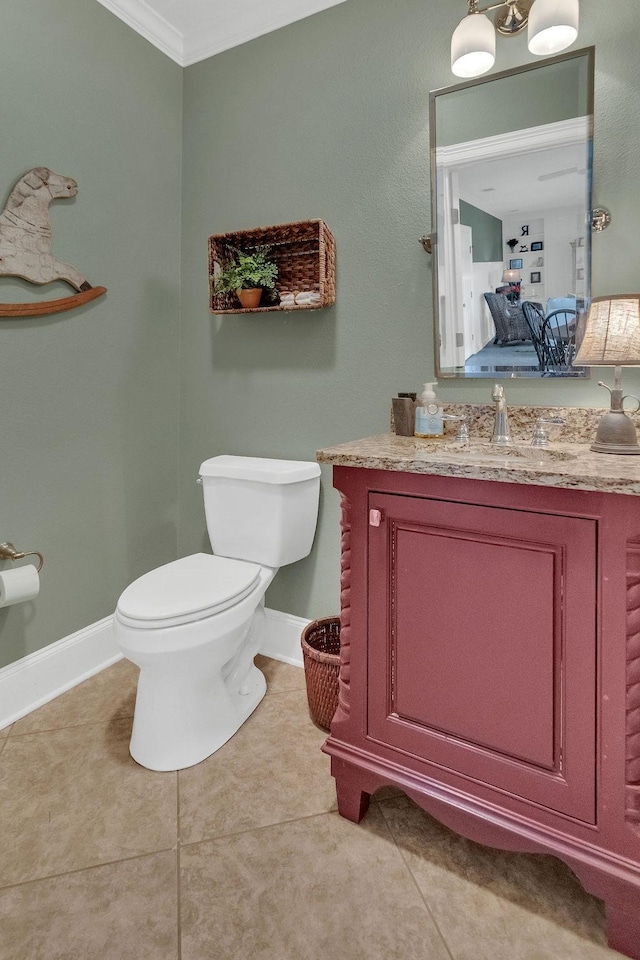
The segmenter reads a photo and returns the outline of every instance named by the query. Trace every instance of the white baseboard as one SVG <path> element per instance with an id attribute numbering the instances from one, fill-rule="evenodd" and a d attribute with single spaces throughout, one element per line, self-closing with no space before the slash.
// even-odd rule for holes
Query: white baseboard
<path id="1" fill-rule="evenodd" d="M 262 655 L 296 666 L 303 667 L 303 658 L 301 646 L 301 633 L 310 621 L 293 615 L 271 609 L 265 607 L 266 619 L 266 636 L 260 650 Z"/>
<path id="2" fill-rule="evenodd" d="M 108 617 L 15 662 L 0 669 L 0 730 L 123 658 L 113 638 L 113 617 Z M 301 667 L 303 662 L 300 640 L 302 631 L 309 621 L 289 614 L 266 608 L 266 638 L 259 652 L 265 656 Z"/>
<path id="3" fill-rule="evenodd" d="M 0 669 L 0 729 L 19 719 L 119 660 L 123 657 L 117 648 L 113 635 L 112 617 L 108 617 L 23 658 L 16 662 Z"/>

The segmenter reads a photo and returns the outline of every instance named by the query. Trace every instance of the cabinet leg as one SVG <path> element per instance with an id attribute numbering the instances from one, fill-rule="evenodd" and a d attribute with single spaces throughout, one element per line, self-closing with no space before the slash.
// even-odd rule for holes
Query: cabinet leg
<path id="1" fill-rule="evenodd" d="M 356 823 L 360 822 L 367 812 L 370 801 L 370 794 L 365 792 L 356 785 L 342 779 L 336 782 L 336 788 L 338 808 L 340 815 Z"/>
<path id="2" fill-rule="evenodd" d="M 616 898 L 605 901 L 606 915 L 606 927 L 607 939 L 609 947 L 635 960 L 640 960 L 640 891 L 636 891 L 636 898 L 626 897 L 620 901 Z"/>

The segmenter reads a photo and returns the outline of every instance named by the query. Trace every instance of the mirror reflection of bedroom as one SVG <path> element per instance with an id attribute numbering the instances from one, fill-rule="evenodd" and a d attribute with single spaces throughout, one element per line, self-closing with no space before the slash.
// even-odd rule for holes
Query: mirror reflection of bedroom
<path id="1" fill-rule="evenodd" d="M 436 236 L 436 325 L 440 376 L 487 377 L 571 377 L 588 375 L 588 369 L 573 365 L 589 300 L 590 282 L 592 110 L 591 51 L 582 51 L 551 62 L 432 93 L 432 162 L 436 193 L 434 232 Z"/>

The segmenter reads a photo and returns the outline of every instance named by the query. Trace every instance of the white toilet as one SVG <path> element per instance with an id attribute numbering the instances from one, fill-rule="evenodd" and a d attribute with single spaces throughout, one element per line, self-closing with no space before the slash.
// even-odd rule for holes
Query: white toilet
<path id="1" fill-rule="evenodd" d="M 266 679 L 253 662 L 263 640 L 265 622 L 264 596 L 279 567 L 308 556 L 313 542 L 318 510 L 320 469 L 317 463 L 229 456 L 219 456 L 203 462 L 200 468 L 208 532 L 214 555 L 199 553 L 165 565 L 136 579 L 120 596 L 114 619 L 116 640 L 125 657 L 140 667 L 130 753 L 139 764 L 156 771 L 177 770 L 196 764 L 215 752 L 233 735 L 255 709 L 266 692 Z"/>

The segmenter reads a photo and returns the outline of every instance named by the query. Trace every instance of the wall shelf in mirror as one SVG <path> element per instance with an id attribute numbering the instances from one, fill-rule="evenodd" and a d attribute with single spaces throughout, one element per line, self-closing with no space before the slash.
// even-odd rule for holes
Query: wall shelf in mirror
<path id="1" fill-rule="evenodd" d="M 322 219 L 314 219 L 209 236 L 209 261 L 210 311 L 214 314 L 263 313 L 269 312 L 319 309 L 335 303 L 335 238 Z M 242 308 L 234 292 L 216 292 L 216 278 L 227 264 L 234 259 L 234 251 L 253 252 L 262 248 L 268 248 L 268 258 L 279 268 L 275 288 L 279 301 L 275 304 L 265 303 L 265 293 L 258 307 Z"/>

